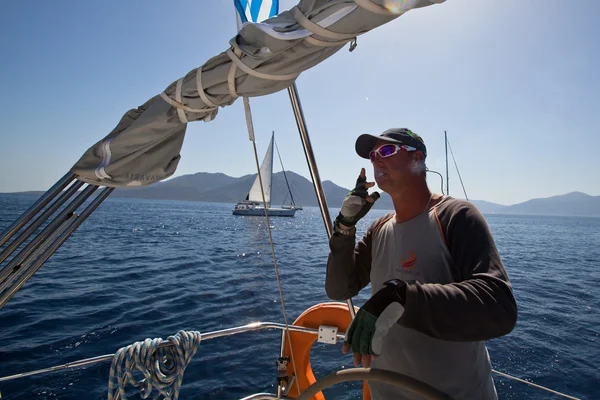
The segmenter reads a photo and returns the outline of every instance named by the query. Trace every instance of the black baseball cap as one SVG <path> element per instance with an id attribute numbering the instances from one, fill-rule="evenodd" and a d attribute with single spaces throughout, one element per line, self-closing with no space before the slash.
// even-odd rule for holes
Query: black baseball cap
<path id="1" fill-rule="evenodd" d="M 423 152 L 425 157 L 427 156 L 427 151 L 423 139 L 418 135 L 406 128 L 392 128 L 385 131 L 378 136 L 367 134 L 363 134 L 358 137 L 356 141 L 355 148 L 358 155 L 363 158 L 370 159 L 369 154 L 373 149 L 373 147 L 377 140 L 383 140 L 392 143 L 406 145 L 416 148 L 418 150 Z"/>

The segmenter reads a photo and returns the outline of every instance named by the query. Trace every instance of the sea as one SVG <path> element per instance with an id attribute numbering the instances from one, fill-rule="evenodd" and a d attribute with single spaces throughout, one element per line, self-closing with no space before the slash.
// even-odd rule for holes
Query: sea
<path id="1" fill-rule="evenodd" d="M 148 338 L 165 338 L 182 330 L 196 330 L 205 333 L 260 321 L 291 323 L 300 313 L 316 303 L 328 301 L 324 288 L 328 241 L 319 208 L 306 207 L 293 218 L 270 218 L 273 243 L 271 247 L 265 218 L 232 216 L 233 204 L 108 198 L 0 311 L 0 377 L 67 363 L 90 357 L 115 353 L 120 348 Z M 485 215 L 511 280 L 519 311 L 517 326 L 509 335 L 486 342 L 494 369 L 581 399 L 600 399 L 600 218 L 498 215 Z M 179 399 L 238 399 L 260 392 L 275 392 L 280 331 L 259 331 L 203 341 L 185 373 Z M 89 366 L 0 382 L 1 400 L 34 399 L 106 399 L 110 362 L 102 362 Z M 318 378 L 352 366 L 351 356 L 341 354 L 341 345 L 314 344 L 311 354 L 312 369 Z M 495 382 L 500 399 L 552 399 L 561 397 L 495 374 Z M 34 195 L 4 194 L 0 196 L 0 233 L 38 198 Z M 323 391 L 327 399 L 361 399 L 361 382 L 339 384 Z M 371 220 L 387 212 L 373 209 L 357 226 L 361 233 Z M 370 297 L 368 287 L 353 300 L 358 307 Z M 274 260 L 277 266 L 286 314 L 284 318 Z M 133 392 L 127 399 L 141 398 Z M 331 208 L 333 218 L 340 209 Z"/>

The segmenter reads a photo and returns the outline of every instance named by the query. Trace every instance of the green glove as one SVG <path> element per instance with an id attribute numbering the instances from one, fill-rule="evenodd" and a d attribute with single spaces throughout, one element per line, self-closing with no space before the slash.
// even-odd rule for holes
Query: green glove
<path id="1" fill-rule="evenodd" d="M 357 179 L 355 188 L 345 197 L 339 214 L 336 219 L 336 223 L 340 223 L 347 227 L 353 227 L 361 218 L 365 216 L 372 207 L 374 203 L 380 196 L 378 192 L 374 192 L 369 196 L 367 189 L 375 184 L 371 183 L 368 183 L 366 177 L 364 167 Z"/>
<path id="2" fill-rule="evenodd" d="M 406 292 L 406 283 L 397 279 L 394 279 L 386 282 L 384 287 L 369 299 L 358 312 L 348 329 L 345 336 L 345 344 L 350 345 L 353 353 L 377 355 L 381 353 L 384 338 L 394 324 L 398 322 L 404 311 L 404 307 Z"/>

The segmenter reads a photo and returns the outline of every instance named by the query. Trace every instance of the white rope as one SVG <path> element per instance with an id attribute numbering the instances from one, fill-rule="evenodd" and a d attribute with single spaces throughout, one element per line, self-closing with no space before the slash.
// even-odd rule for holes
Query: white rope
<path id="1" fill-rule="evenodd" d="M 158 392 L 153 399 L 159 399 L 162 395 L 165 400 L 177 400 L 182 382 L 185 369 L 195 354 L 201 339 L 200 331 L 179 331 L 176 335 L 169 336 L 167 340 L 173 344 L 159 348 L 159 344 L 163 342 L 161 338 L 153 339 L 147 339 L 122 348 L 115 353 L 111 366 L 109 378 L 108 400 L 126 400 L 125 388 L 128 384 L 140 388 L 141 398 L 146 399 L 151 395 L 154 388 Z M 144 377 L 139 381 L 133 376 L 135 371 Z"/>

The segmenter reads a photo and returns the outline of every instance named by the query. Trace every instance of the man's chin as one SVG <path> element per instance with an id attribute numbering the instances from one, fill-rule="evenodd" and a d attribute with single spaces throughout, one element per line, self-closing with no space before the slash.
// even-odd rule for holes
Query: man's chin
<path id="1" fill-rule="evenodd" d="M 376 178 L 375 181 L 377 185 L 377 187 L 381 189 L 383 191 L 387 192 L 387 188 L 390 186 L 390 182 L 388 177 L 386 176 L 381 176 L 383 177 Z"/>

